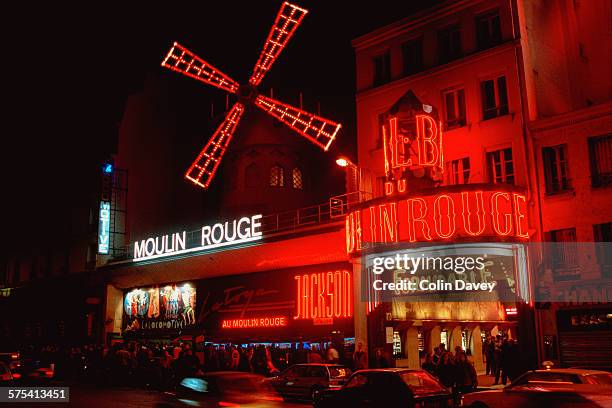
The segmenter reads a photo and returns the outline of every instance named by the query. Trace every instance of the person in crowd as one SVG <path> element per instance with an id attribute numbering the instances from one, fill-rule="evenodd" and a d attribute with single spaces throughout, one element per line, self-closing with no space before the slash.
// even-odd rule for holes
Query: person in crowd
<path id="1" fill-rule="evenodd" d="M 422 369 L 427 371 L 428 372 L 433 375 L 436 375 L 436 367 L 433 361 L 432 353 L 428 353 L 425 355 L 425 359 L 421 367 Z"/>
<path id="2" fill-rule="evenodd" d="M 355 351 L 353 355 L 353 366 L 354 370 L 359 370 L 367 368 L 367 356 L 365 352 L 363 350 L 363 343 L 359 342 Z"/>
<path id="3" fill-rule="evenodd" d="M 326 361 L 329 363 L 334 363 L 334 364 L 339 362 L 339 354 L 337 350 L 332 343 L 327 350 L 326 355 Z"/>
<path id="4" fill-rule="evenodd" d="M 494 358 L 495 345 L 493 340 L 491 336 L 487 336 L 487 338 L 483 348 L 484 348 L 485 357 L 486 361 L 486 375 L 494 375 L 494 366 L 493 362 Z"/>
<path id="5" fill-rule="evenodd" d="M 502 336 L 497 334 L 494 346 L 493 359 L 494 376 L 495 378 L 494 385 L 498 384 L 502 368 L 501 367 Z"/>
<path id="6" fill-rule="evenodd" d="M 477 386 L 477 374 L 474 367 L 467 359 L 466 353 L 461 352 L 455 355 L 455 368 L 456 376 L 455 381 L 457 394 L 463 394 L 471 392 L 475 390 Z"/>
<path id="7" fill-rule="evenodd" d="M 238 370 L 238 369 L 240 362 L 240 354 L 236 347 L 232 346 L 230 351 L 231 355 L 230 360 L 231 361 L 230 366 L 230 370 Z"/>
<path id="8" fill-rule="evenodd" d="M 311 345 L 311 349 L 308 355 L 307 362 L 310 363 L 322 363 L 323 359 L 321 355 L 318 351 L 317 349 L 312 346 Z"/>
<path id="9" fill-rule="evenodd" d="M 455 380 L 456 374 L 454 362 L 453 362 L 451 353 L 445 351 L 441 356 L 440 361 L 437 367 L 437 374 L 440 381 L 446 388 L 452 389 L 455 385 Z"/>

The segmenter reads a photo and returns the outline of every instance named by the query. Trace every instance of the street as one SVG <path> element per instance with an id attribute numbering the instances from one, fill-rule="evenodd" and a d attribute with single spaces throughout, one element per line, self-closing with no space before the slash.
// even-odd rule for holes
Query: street
<path id="1" fill-rule="evenodd" d="M 89 384 L 76 384 L 70 386 L 70 401 L 68 404 L 64 403 L 19 403 L 19 407 L 60 407 L 109 408 L 117 407 L 128 408 L 137 408 L 154 407 L 163 400 L 163 394 L 158 391 L 135 388 L 123 387 L 101 387 Z M 312 405 L 307 402 L 298 403 L 282 402 L 282 407 L 308 407 Z"/>

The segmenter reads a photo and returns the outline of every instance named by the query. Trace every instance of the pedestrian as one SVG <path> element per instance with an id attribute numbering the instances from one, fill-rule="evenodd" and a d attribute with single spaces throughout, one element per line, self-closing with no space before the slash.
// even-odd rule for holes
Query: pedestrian
<path id="1" fill-rule="evenodd" d="M 331 344 L 326 353 L 326 359 L 328 363 L 334 363 L 334 364 L 339 362 L 339 354 L 335 347 Z"/>
<path id="2" fill-rule="evenodd" d="M 425 357 L 425 359 L 421 367 L 424 370 L 428 372 L 433 375 L 436 375 L 436 367 L 433 361 L 432 355 L 431 353 L 427 353 Z"/>
<path id="3" fill-rule="evenodd" d="M 484 344 L 486 363 L 486 375 L 494 375 L 494 366 L 493 362 L 494 358 L 495 345 L 493 340 L 491 336 L 487 336 L 487 339 L 485 345 Z"/>
<path id="4" fill-rule="evenodd" d="M 452 389 L 455 385 L 456 372 L 455 371 L 455 366 L 452 360 L 450 352 L 444 352 L 441 357 L 440 361 L 438 365 L 437 370 L 438 377 L 441 383 L 447 388 Z"/>
<path id="5" fill-rule="evenodd" d="M 474 367 L 467 359 L 467 355 L 464 353 L 459 353 L 456 357 L 455 367 L 456 379 L 455 377 L 456 391 L 456 395 L 465 394 L 474 391 L 477 385 L 477 375 Z"/>
<path id="6" fill-rule="evenodd" d="M 353 355 L 353 366 L 354 370 L 359 370 L 367 368 L 367 356 L 365 352 L 363 350 L 363 343 L 359 342 L 355 351 Z"/>

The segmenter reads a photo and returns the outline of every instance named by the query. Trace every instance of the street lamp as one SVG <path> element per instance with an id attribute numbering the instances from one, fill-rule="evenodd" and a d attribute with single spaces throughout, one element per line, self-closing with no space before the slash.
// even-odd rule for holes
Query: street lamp
<path id="1" fill-rule="evenodd" d="M 344 156 L 340 156 L 335 160 L 337 165 L 346 169 L 346 191 L 348 194 L 359 191 L 360 177 L 360 170 L 358 166 L 354 164 L 351 160 Z"/>

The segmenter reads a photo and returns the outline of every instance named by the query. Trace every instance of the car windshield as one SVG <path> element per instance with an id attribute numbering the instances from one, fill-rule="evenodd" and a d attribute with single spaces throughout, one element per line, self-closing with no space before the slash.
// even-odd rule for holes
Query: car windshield
<path id="1" fill-rule="evenodd" d="M 600 374 L 592 374 L 585 376 L 585 382 L 589 384 L 608 385 L 612 385 L 612 374 L 608 373 L 602 373 Z"/>
<path id="2" fill-rule="evenodd" d="M 556 383 L 577 384 L 581 383 L 580 379 L 578 375 L 568 373 L 552 372 L 534 372 L 532 373 L 528 373 L 518 379 L 513 385 L 524 385 L 532 383 Z"/>
<path id="3" fill-rule="evenodd" d="M 414 372 L 405 372 L 400 374 L 400 376 L 406 385 L 414 392 L 432 392 L 445 391 L 445 388 L 432 377 L 432 376 L 425 372 L 420 372 L 416 371 Z"/>
<path id="4" fill-rule="evenodd" d="M 351 372 L 349 369 L 341 366 L 331 366 L 333 367 L 329 367 L 329 371 L 331 379 L 332 378 L 345 378 L 349 376 L 350 376 Z"/>

